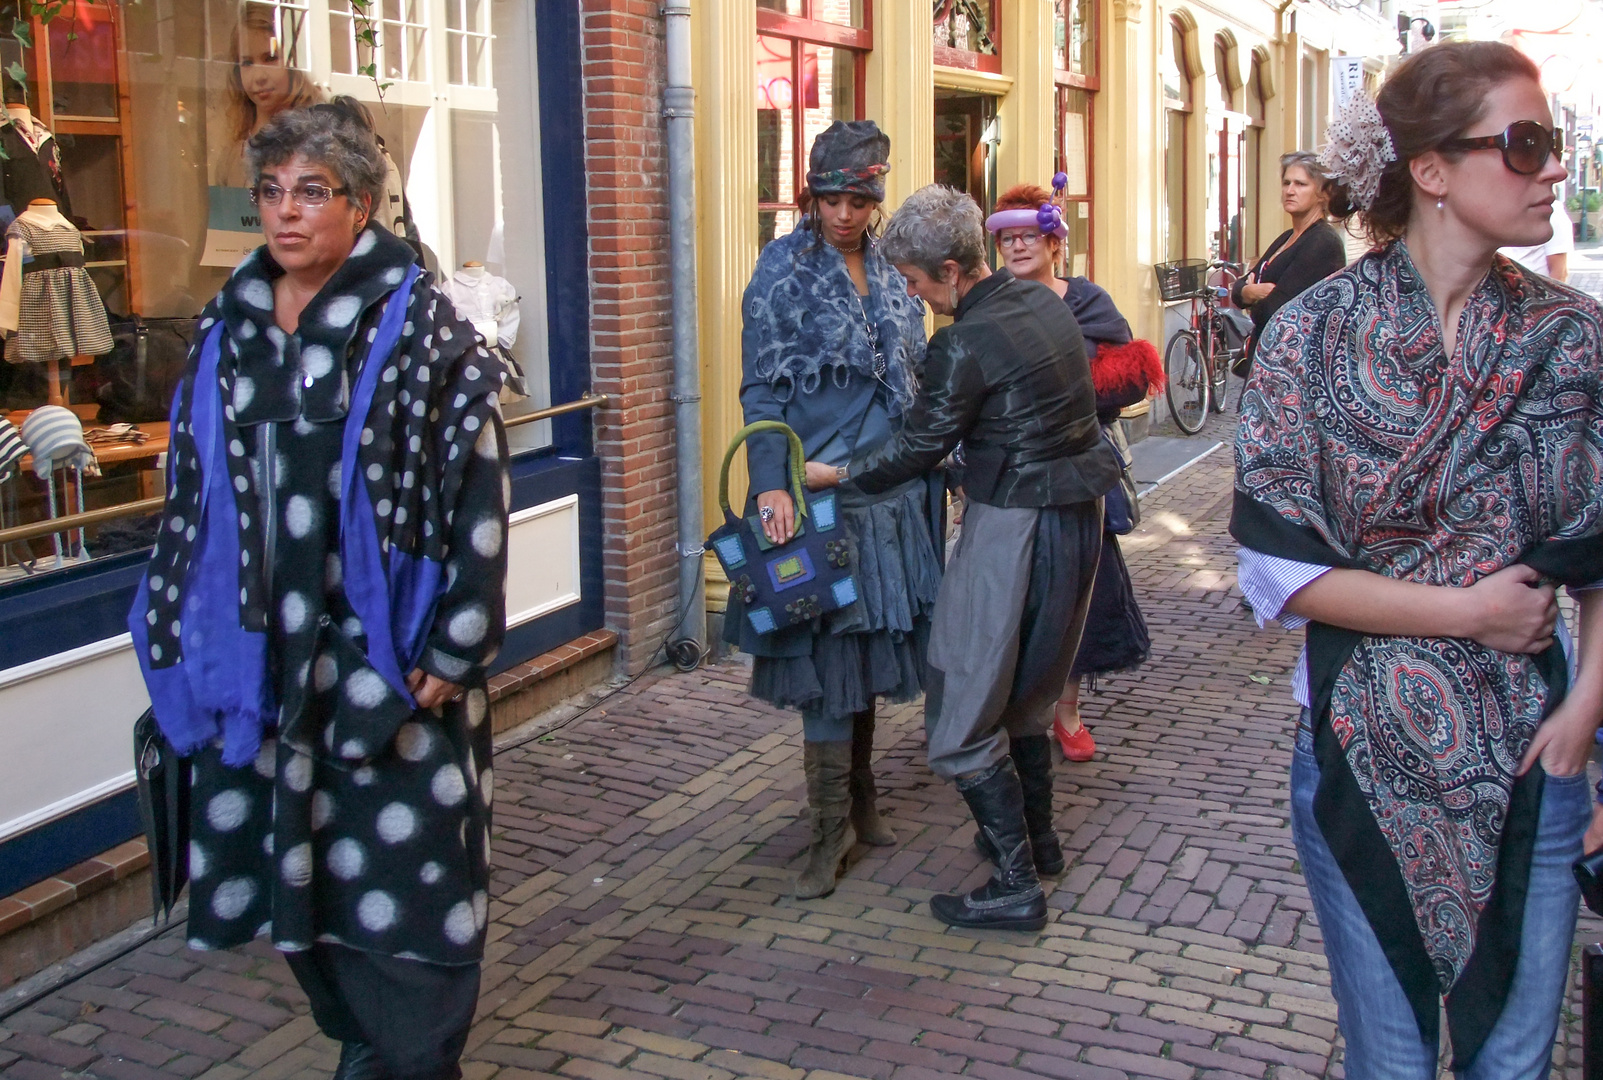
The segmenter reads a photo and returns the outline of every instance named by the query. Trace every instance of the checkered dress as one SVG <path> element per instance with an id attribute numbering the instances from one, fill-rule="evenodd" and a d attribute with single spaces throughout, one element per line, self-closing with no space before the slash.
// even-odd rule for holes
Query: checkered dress
<path id="1" fill-rule="evenodd" d="M 7 240 L 20 239 L 25 243 L 19 329 L 6 343 L 5 357 L 10 363 L 47 362 L 79 355 L 103 355 L 114 347 L 104 305 L 83 263 L 83 239 L 77 229 L 69 227 L 42 228 L 19 217 L 6 232 Z M 59 261 L 78 264 L 37 267 L 35 263 L 54 263 Z"/>

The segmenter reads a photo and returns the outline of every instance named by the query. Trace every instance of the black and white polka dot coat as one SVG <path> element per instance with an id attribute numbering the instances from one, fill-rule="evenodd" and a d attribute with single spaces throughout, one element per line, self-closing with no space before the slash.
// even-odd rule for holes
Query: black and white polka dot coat
<path id="1" fill-rule="evenodd" d="M 280 949 L 299 950 L 319 941 L 443 964 L 475 964 L 482 956 L 488 901 L 492 747 L 484 669 L 498 648 L 505 621 L 506 443 L 498 413 L 478 436 L 455 491 L 434 493 L 450 500 L 444 557 L 447 583 L 420 667 L 466 687 L 463 697 L 434 710 L 416 710 L 381 747 L 358 746 L 347 736 L 396 701 L 364 658 L 365 635 L 342 589 L 338 479 L 343 418 L 273 420 L 276 523 L 267 623 L 272 645 L 274 681 L 285 710 L 251 766 L 228 768 L 214 745 L 193 756 L 189 937 L 195 948 L 229 948 L 266 932 Z M 347 343 L 346 368 L 326 375 L 353 385 L 360 344 L 384 308 L 381 296 L 364 298 Z M 475 335 L 427 280 L 418 281 L 414 301 L 468 343 Z M 263 481 L 267 423 L 241 426 L 254 478 Z M 274 372 L 252 369 L 257 393 L 298 390 L 264 385 Z M 286 379 L 303 378 L 305 366 L 281 364 Z M 318 401 L 314 387 L 302 400 Z"/>

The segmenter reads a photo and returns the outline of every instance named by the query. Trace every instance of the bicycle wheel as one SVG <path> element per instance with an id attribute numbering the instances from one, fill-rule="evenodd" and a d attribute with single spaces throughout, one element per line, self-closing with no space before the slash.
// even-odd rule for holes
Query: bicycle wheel
<path id="1" fill-rule="evenodd" d="M 1181 330 L 1171 338 L 1165 350 L 1166 399 L 1176 426 L 1184 433 L 1189 435 L 1199 432 L 1206 418 L 1210 392 L 1210 383 L 1205 362 L 1195 335 L 1190 330 Z"/>

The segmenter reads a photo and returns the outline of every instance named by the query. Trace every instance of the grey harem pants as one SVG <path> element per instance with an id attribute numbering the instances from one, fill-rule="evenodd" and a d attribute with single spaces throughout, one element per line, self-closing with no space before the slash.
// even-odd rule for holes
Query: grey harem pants
<path id="1" fill-rule="evenodd" d="M 930 769 L 949 780 L 988 768 L 1008 755 L 1010 737 L 1045 735 L 1051 726 L 1051 708 L 1060 695 L 1075 659 L 1090 600 L 1102 543 L 1102 502 L 1098 501 L 1042 508 L 1003 508 L 969 502 L 958 544 L 941 585 L 931 632 L 925 714 Z"/>

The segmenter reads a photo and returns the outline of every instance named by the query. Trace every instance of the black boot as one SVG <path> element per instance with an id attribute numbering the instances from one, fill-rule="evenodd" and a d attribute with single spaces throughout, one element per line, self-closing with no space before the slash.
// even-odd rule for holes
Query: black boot
<path id="1" fill-rule="evenodd" d="M 1056 878 L 1064 873 L 1066 865 L 1059 838 L 1053 825 L 1051 740 L 1047 735 L 1011 739 L 1010 754 L 1018 774 L 1023 795 L 1024 815 L 1030 840 L 1033 862 L 1038 876 Z M 996 854 L 981 831 L 976 833 L 974 843 L 979 854 L 988 861 L 996 863 Z"/>
<path id="2" fill-rule="evenodd" d="M 1040 931 L 1047 923 L 1045 898 L 1034 868 L 1030 842 L 1025 825 L 1023 791 L 1011 756 L 972 780 L 959 781 L 958 787 L 991 848 L 1000 854 L 996 870 L 988 882 L 965 895 L 937 895 L 931 898 L 931 911 L 941 921 L 951 926 Z"/>
<path id="3" fill-rule="evenodd" d="M 851 820 L 859 841 L 875 846 L 895 845 L 897 836 L 877 812 L 877 794 L 871 760 L 875 727 L 875 711 L 872 702 L 868 709 L 853 715 L 851 766 L 849 782 L 851 797 Z"/>
<path id="4" fill-rule="evenodd" d="M 348 1042 L 341 1043 L 341 1053 L 335 1072 L 330 1080 L 384 1080 L 385 1075 L 380 1057 L 372 1046 L 363 1042 Z"/>

